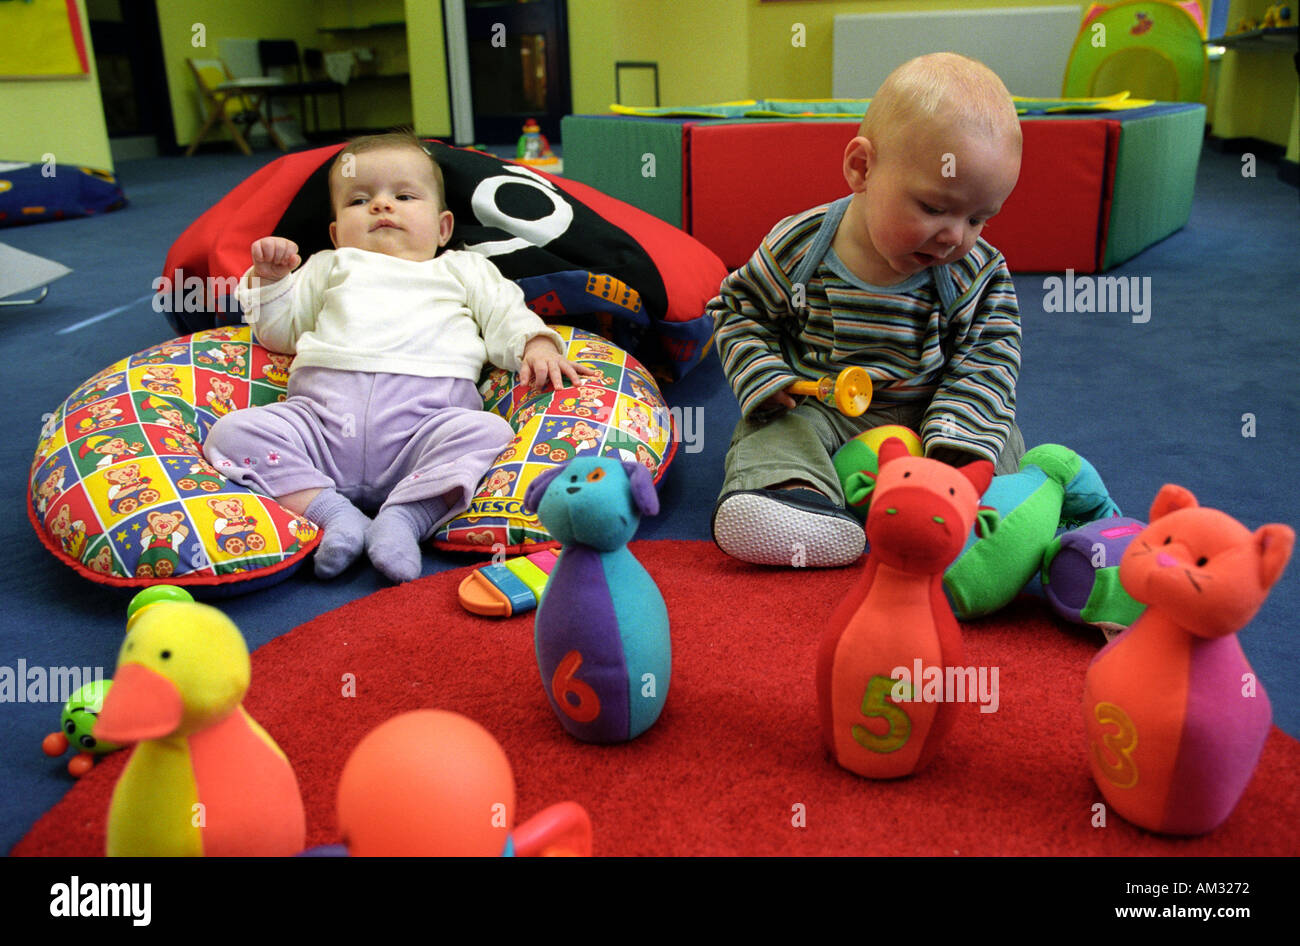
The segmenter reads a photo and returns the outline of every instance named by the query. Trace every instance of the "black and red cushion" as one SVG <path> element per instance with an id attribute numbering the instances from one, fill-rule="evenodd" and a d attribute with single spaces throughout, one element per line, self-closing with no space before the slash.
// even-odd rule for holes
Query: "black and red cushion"
<path id="1" fill-rule="evenodd" d="M 487 154 L 431 141 L 428 146 L 444 172 L 448 207 L 456 218 L 451 246 L 483 253 L 522 287 L 529 305 L 545 319 L 582 325 L 608 337 L 669 380 L 681 377 L 705 355 L 712 332 L 712 322 L 704 316 L 705 305 L 717 292 L 726 270 L 718 256 L 684 231 L 583 184 L 508 162 Z M 239 308 L 225 285 L 216 284 L 216 293 L 183 293 L 186 284 L 208 286 L 207 276 L 230 280 L 249 268 L 251 242 L 271 234 L 295 241 L 303 257 L 330 247 L 328 170 L 341 144 L 287 155 L 265 166 L 196 220 L 171 247 L 159 286 L 171 324 L 180 335 L 240 321 Z"/>

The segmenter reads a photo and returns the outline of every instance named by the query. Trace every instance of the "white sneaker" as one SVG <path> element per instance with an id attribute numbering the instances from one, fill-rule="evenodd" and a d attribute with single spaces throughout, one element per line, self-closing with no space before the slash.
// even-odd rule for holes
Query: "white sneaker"
<path id="1" fill-rule="evenodd" d="M 865 549 L 865 531 L 861 522 L 821 493 L 810 489 L 770 490 L 761 489 L 730 492 L 722 497 L 715 508 L 712 523 L 713 540 L 728 555 L 749 563 L 790 567 L 840 567 L 856 563 Z"/>

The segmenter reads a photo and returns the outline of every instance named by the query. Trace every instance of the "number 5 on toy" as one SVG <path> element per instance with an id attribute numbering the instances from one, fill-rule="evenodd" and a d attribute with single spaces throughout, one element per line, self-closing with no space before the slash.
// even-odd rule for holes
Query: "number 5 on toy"
<path id="1" fill-rule="evenodd" d="M 851 729 L 852 738 L 863 747 L 879 753 L 895 752 L 906 744 L 911 735 L 911 719 L 904 710 L 886 701 L 896 683 L 893 678 L 879 675 L 871 676 L 862 700 L 861 713 L 864 717 L 883 718 L 888 724 L 888 731 L 882 735 L 878 735 L 859 724 L 854 724 Z M 914 691 L 910 684 L 898 684 L 906 698 L 910 698 Z"/>

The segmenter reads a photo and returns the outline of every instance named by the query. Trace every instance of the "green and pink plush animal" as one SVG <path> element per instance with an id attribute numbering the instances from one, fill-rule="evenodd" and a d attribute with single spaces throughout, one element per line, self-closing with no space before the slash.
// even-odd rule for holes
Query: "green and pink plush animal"
<path id="1" fill-rule="evenodd" d="M 942 584 L 957 618 L 965 620 L 989 615 L 1010 603 L 1043 567 L 1044 557 L 1060 530 L 1120 515 L 1097 471 L 1086 459 L 1065 446 L 1045 443 L 1026 452 L 1017 473 L 994 476 L 980 498 L 980 515 L 996 512 L 998 527 L 978 535 L 972 527 L 955 561 L 945 571 Z M 865 517 L 873 502 L 876 459 L 869 432 L 845 444 L 833 459 L 845 493 L 847 508 Z M 1114 606 L 1097 609 L 1112 616 Z M 919 454 L 919 442 L 915 442 L 910 452 Z"/>

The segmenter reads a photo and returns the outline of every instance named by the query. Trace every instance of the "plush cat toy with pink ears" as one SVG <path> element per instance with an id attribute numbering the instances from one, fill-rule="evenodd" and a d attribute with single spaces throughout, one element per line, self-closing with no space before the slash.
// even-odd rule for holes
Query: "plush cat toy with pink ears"
<path id="1" fill-rule="evenodd" d="M 1257 682 L 1236 635 L 1254 616 L 1287 565 L 1294 543 L 1294 530 L 1282 524 L 1266 524 L 1253 532 L 1221 511 L 1200 507 L 1188 489 L 1168 484 L 1159 491 L 1150 511 L 1150 525 L 1132 539 L 1120 563 L 1119 579 L 1128 594 L 1148 607 L 1132 626 L 1100 651 L 1087 670 L 1083 705 L 1092 775 L 1108 804 L 1125 819 L 1154 832 L 1193 836 L 1213 830 L 1230 815 L 1250 780 L 1271 727 L 1271 707 L 1263 686 Z"/>

